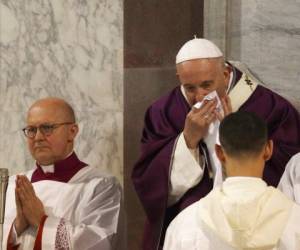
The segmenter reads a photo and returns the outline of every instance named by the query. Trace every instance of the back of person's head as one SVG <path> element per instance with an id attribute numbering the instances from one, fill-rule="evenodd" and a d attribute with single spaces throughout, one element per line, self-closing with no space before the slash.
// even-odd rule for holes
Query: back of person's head
<path id="1" fill-rule="evenodd" d="M 268 140 L 268 132 L 266 123 L 259 117 L 253 113 L 241 111 L 238 111 L 227 116 L 223 119 L 220 125 L 219 130 L 219 137 L 221 145 L 226 154 L 231 157 L 236 158 L 245 157 L 243 156 L 249 157 L 258 155 L 266 144 Z"/>

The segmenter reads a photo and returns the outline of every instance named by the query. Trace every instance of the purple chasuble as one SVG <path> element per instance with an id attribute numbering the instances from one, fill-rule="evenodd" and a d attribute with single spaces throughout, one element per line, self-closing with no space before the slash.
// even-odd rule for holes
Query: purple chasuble
<path id="1" fill-rule="evenodd" d="M 292 156 L 300 151 L 300 119 L 298 111 L 285 99 L 279 95 L 264 87 L 259 85 L 247 101 L 241 106 L 240 110 L 255 113 L 267 123 L 268 129 L 268 138 L 272 140 L 274 145 L 273 150 L 273 154 L 270 160 L 266 162 L 263 177 L 267 184 L 276 187 L 277 186 L 284 171 L 287 163 Z"/>
<path id="2" fill-rule="evenodd" d="M 168 94 L 164 96 L 150 106 L 147 111 L 145 117 L 145 123 L 141 143 L 141 152 L 140 157 L 134 167 L 132 174 L 132 179 L 137 193 L 147 215 L 147 219 L 144 233 L 143 250 L 153 250 L 160 249 L 162 246 L 166 229 L 171 220 L 183 209 L 206 195 L 213 188 L 213 180 L 209 178 L 208 172 L 206 167 L 202 179 L 196 186 L 187 191 L 181 199 L 171 207 L 167 207 L 170 179 L 170 169 L 175 141 L 179 135 L 183 130 L 186 116 L 190 110 L 190 107 L 182 94 L 179 85 Z M 263 118 L 267 122 L 269 131 L 269 138 L 274 141 L 274 152 L 272 158 L 266 163 L 266 167 L 264 173 L 264 180 L 270 185 L 277 186 L 286 164 L 292 155 L 300 151 L 300 118 L 298 113 L 292 105 L 286 100 L 277 94 L 262 86 L 258 86 L 249 99 L 241 106 L 240 110 L 252 112 Z M 240 80 L 242 73 L 233 67 L 234 77 L 233 87 Z"/>
<path id="3" fill-rule="evenodd" d="M 89 165 L 85 163 L 80 161 L 75 153 L 73 152 L 70 156 L 63 160 L 59 161 L 54 164 L 54 173 L 45 173 L 39 164 L 36 164 L 37 166 L 32 175 L 31 180 L 32 183 L 44 180 L 49 180 L 67 183 L 77 172 L 83 168 L 84 167 Z"/>

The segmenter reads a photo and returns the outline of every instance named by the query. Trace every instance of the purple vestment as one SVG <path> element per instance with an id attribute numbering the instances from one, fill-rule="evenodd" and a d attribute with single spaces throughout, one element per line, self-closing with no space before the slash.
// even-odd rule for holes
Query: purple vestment
<path id="1" fill-rule="evenodd" d="M 165 232 L 168 225 L 173 218 L 184 208 L 206 195 L 213 188 L 213 181 L 210 179 L 206 167 L 202 180 L 194 187 L 186 192 L 184 196 L 175 204 L 168 208 L 167 206 L 169 189 L 170 165 L 175 141 L 179 134 L 183 131 L 186 115 L 190 111 L 190 107 L 182 94 L 179 85 L 168 94 L 157 101 L 148 108 L 145 117 L 145 123 L 141 143 L 141 154 L 139 159 L 134 167 L 132 175 L 133 182 L 137 193 L 146 212 L 147 218 L 144 235 L 143 250 L 154 250 L 159 249 L 159 241 L 162 246 Z M 266 121 L 268 125 L 269 134 L 269 138 L 274 141 L 274 152 L 272 157 L 266 164 L 263 179 L 270 185 L 277 186 L 286 164 L 292 155 L 300 151 L 300 118 L 298 113 L 292 105 L 282 97 L 268 89 L 259 85 L 255 90 L 250 97 L 239 109 L 242 110 L 255 113 Z M 241 78 L 241 72 L 234 68 L 236 72 L 237 78 L 234 84 Z"/>
<path id="2" fill-rule="evenodd" d="M 43 169 L 37 164 L 36 163 L 37 167 L 34 171 L 32 175 L 31 180 L 32 183 L 43 180 L 50 180 L 62 182 L 66 183 L 80 170 L 84 167 L 88 165 L 78 159 L 78 158 L 74 151 L 70 156 L 63 160 L 59 161 L 54 164 L 54 173 L 44 173 Z"/>

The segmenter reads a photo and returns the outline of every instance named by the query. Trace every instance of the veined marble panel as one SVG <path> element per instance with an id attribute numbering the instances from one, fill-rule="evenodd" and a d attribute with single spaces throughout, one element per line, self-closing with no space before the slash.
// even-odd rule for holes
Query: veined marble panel
<path id="1" fill-rule="evenodd" d="M 229 13 L 231 28 L 230 35 L 231 39 L 229 41 L 231 50 L 229 54 L 230 57 L 244 62 L 271 88 L 285 96 L 298 107 L 300 111 L 300 17 L 300 1 L 288 0 L 284 1 L 276 0 L 259 1 L 255 0 L 243 1 L 232 0 L 232 7 Z"/>
<path id="2" fill-rule="evenodd" d="M 104 0 L 0 0 L 0 137 L 0 155 L 1 167 L 9 168 L 11 174 L 33 168 L 33 162 L 26 146 L 26 142 L 20 130 L 25 124 L 25 118 L 28 107 L 37 99 L 48 96 L 56 96 L 66 99 L 74 108 L 78 118 L 80 129 L 75 148 L 80 158 L 91 165 L 108 170 L 117 176 L 122 183 L 123 171 L 123 4 L 122 0 L 111 1 Z"/>
<path id="3" fill-rule="evenodd" d="M 278 0 L 249 0 L 245 1 L 237 0 L 228 0 L 226 24 L 227 29 L 226 34 L 219 34 L 220 39 L 226 37 L 227 58 L 233 60 L 240 60 L 247 64 L 255 74 L 271 88 L 288 98 L 300 110 L 300 14 L 300 0 L 288 0 L 284 1 Z M 215 15 L 220 15 L 225 11 L 216 7 L 207 14 L 205 23 L 213 23 L 214 25 L 207 26 L 209 30 L 213 30 L 215 25 L 218 28 L 221 24 L 215 23 Z M 206 36 L 210 39 L 217 39 L 214 37 Z M 223 0 L 213 0 L 221 2 Z"/>
<path id="4" fill-rule="evenodd" d="M 212 41 L 218 46 L 225 56 L 227 55 L 227 11 L 228 1 L 230 0 L 204 0 L 204 37 L 209 39 Z"/>

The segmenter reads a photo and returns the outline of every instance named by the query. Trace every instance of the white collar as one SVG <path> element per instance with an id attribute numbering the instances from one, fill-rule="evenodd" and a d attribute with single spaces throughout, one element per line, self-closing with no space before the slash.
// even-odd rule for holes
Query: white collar
<path id="1" fill-rule="evenodd" d="M 266 190 L 267 186 L 267 185 L 261 178 L 255 177 L 251 177 L 237 176 L 235 177 L 227 177 L 223 183 L 221 187 L 221 189 L 222 193 L 228 197 L 228 198 L 233 197 L 235 200 L 237 196 L 244 200 L 250 200 L 257 196 L 262 194 Z"/>
<path id="2" fill-rule="evenodd" d="M 40 165 L 40 166 L 42 169 L 44 173 L 54 173 L 54 164 L 52 164 L 50 165 L 44 166 Z"/>
<path id="3" fill-rule="evenodd" d="M 55 171 L 55 167 L 54 169 L 55 164 L 50 164 L 52 165 L 45 165 L 47 166 L 40 165 L 40 166 L 42 169 L 44 173 L 54 173 Z M 69 153 L 65 159 L 69 157 L 74 151 L 72 149 L 71 153 Z"/>

